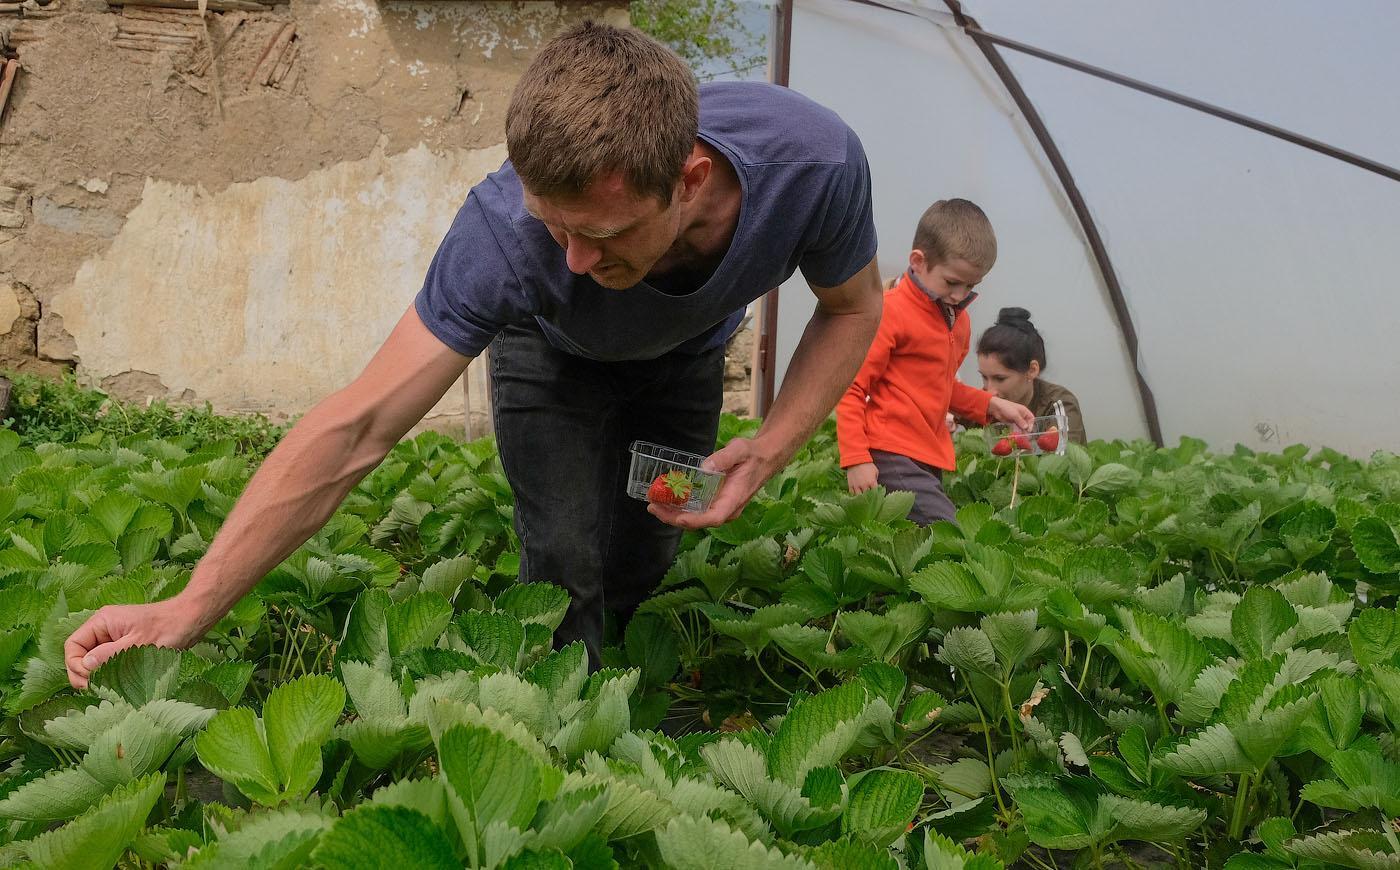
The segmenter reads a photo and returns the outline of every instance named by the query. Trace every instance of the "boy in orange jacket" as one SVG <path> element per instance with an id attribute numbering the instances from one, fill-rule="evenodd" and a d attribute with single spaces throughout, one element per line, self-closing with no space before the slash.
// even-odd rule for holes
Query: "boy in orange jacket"
<path id="1" fill-rule="evenodd" d="M 990 270 L 996 259 L 996 239 L 989 220 L 979 207 L 963 198 L 934 202 L 919 220 L 906 274 L 886 293 L 881 325 L 862 367 L 836 409 L 840 464 L 846 471 L 850 493 L 860 493 L 879 484 L 887 489 L 912 491 L 917 496 L 909 517 L 923 526 L 938 520 L 954 521 L 954 507 L 942 488 L 942 471 L 956 468 L 952 438 L 945 421 L 949 412 L 981 424 L 993 419 L 1023 428 L 1032 427 L 1034 416 L 1028 408 L 959 382 L 956 372 L 969 351 L 971 327 L 965 308 L 978 296 L 972 290 Z"/>

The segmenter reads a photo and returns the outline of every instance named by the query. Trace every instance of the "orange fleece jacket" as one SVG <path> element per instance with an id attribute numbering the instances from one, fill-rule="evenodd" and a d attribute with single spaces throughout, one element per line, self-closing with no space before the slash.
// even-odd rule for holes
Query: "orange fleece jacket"
<path id="1" fill-rule="evenodd" d="M 958 312 L 951 330 L 939 307 L 906 275 L 885 296 L 882 320 L 865 362 L 836 408 L 840 464 L 844 468 L 871 461 L 870 449 L 893 452 L 948 471 L 956 468 L 953 442 L 944 421 L 947 412 L 985 424 L 991 394 L 959 382 L 956 371 L 969 352 L 971 326 L 966 310 Z"/>

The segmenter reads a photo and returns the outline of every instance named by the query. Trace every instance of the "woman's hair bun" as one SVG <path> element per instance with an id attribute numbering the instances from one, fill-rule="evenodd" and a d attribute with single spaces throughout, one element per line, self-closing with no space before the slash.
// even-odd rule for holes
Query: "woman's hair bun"
<path id="1" fill-rule="evenodd" d="M 1002 364 L 1018 372 L 1027 372 L 1032 361 L 1038 362 L 1042 372 L 1046 367 L 1044 341 L 1030 319 L 1030 312 L 1024 308 L 1008 307 L 1000 309 L 996 323 L 982 334 L 976 349 L 979 355 L 991 354 L 997 356 Z"/>
<path id="2" fill-rule="evenodd" d="M 1029 311 L 1023 308 L 1015 307 L 1001 308 L 998 314 L 997 322 L 1008 325 L 1018 324 L 1023 323 L 1029 325 L 1031 321 L 1031 316 Z"/>

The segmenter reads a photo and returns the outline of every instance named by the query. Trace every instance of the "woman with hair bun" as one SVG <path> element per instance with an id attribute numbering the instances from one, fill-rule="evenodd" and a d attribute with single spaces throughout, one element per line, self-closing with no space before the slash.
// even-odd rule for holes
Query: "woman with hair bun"
<path id="1" fill-rule="evenodd" d="M 1055 413 L 1055 403 L 1060 402 L 1068 419 L 1068 440 L 1081 444 L 1086 441 L 1085 429 L 1078 401 L 1072 392 L 1041 377 L 1047 366 L 1044 340 L 1031 321 L 1029 312 L 1023 308 L 1008 307 L 1000 310 L 996 323 L 983 333 L 977 344 L 978 368 L 983 380 L 985 390 L 1013 402 L 1027 406 L 1038 416 L 1049 416 Z"/>

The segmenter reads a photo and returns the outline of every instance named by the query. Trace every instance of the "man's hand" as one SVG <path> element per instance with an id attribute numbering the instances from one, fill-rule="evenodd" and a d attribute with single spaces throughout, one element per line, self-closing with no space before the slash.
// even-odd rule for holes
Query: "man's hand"
<path id="1" fill-rule="evenodd" d="M 855 495 L 873 488 L 878 484 L 878 470 L 874 463 L 868 462 L 851 466 L 846 469 L 849 493 Z"/>
<path id="2" fill-rule="evenodd" d="M 811 287 L 819 302 L 789 363 L 783 384 L 754 440 L 737 438 L 708 458 L 701 468 L 725 472 L 727 476 L 710 508 L 702 513 L 687 513 L 674 508 L 651 505 L 649 511 L 663 521 L 679 527 L 693 529 L 717 526 L 737 517 L 755 492 L 788 461 L 824 420 L 857 373 L 879 325 L 883 296 L 874 259 L 842 284 L 831 288 Z"/>
<path id="3" fill-rule="evenodd" d="M 736 437 L 723 448 L 707 458 L 701 466 L 703 471 L 723 472 L 726 476 L 709 508 L 701 513 L 687 512 L 672 506 L 649 504 L 648 511 L 662 521 L 684 529 L 697 529 L 718 526 L 738 517 L 754 494 L 784 464 L 765 451 L 760 441 Z"/>
<path id="4" fill-rule="evenodd" d="M 85 689 L 92 672 L 118 652 L 131 646 L 150 645 L 182 649 L 195 644 L 208 628 L 204 620 L 177 597 L 156 603 L 137 605 L 109 605 L 98 610 L 69 637 L 64 646 L 65 663 L 70 683 L 77 689 Z"/>
<path id="5" fill-rule="evenodd" d="M 988 417 L 1015 427 L 1020 431 L 1028 431 L 1033 427 L 1035 416 L 1033 412 L 1025 406 L 999 397 L 993 397 L 990 401 L 988 407 Z"/>

